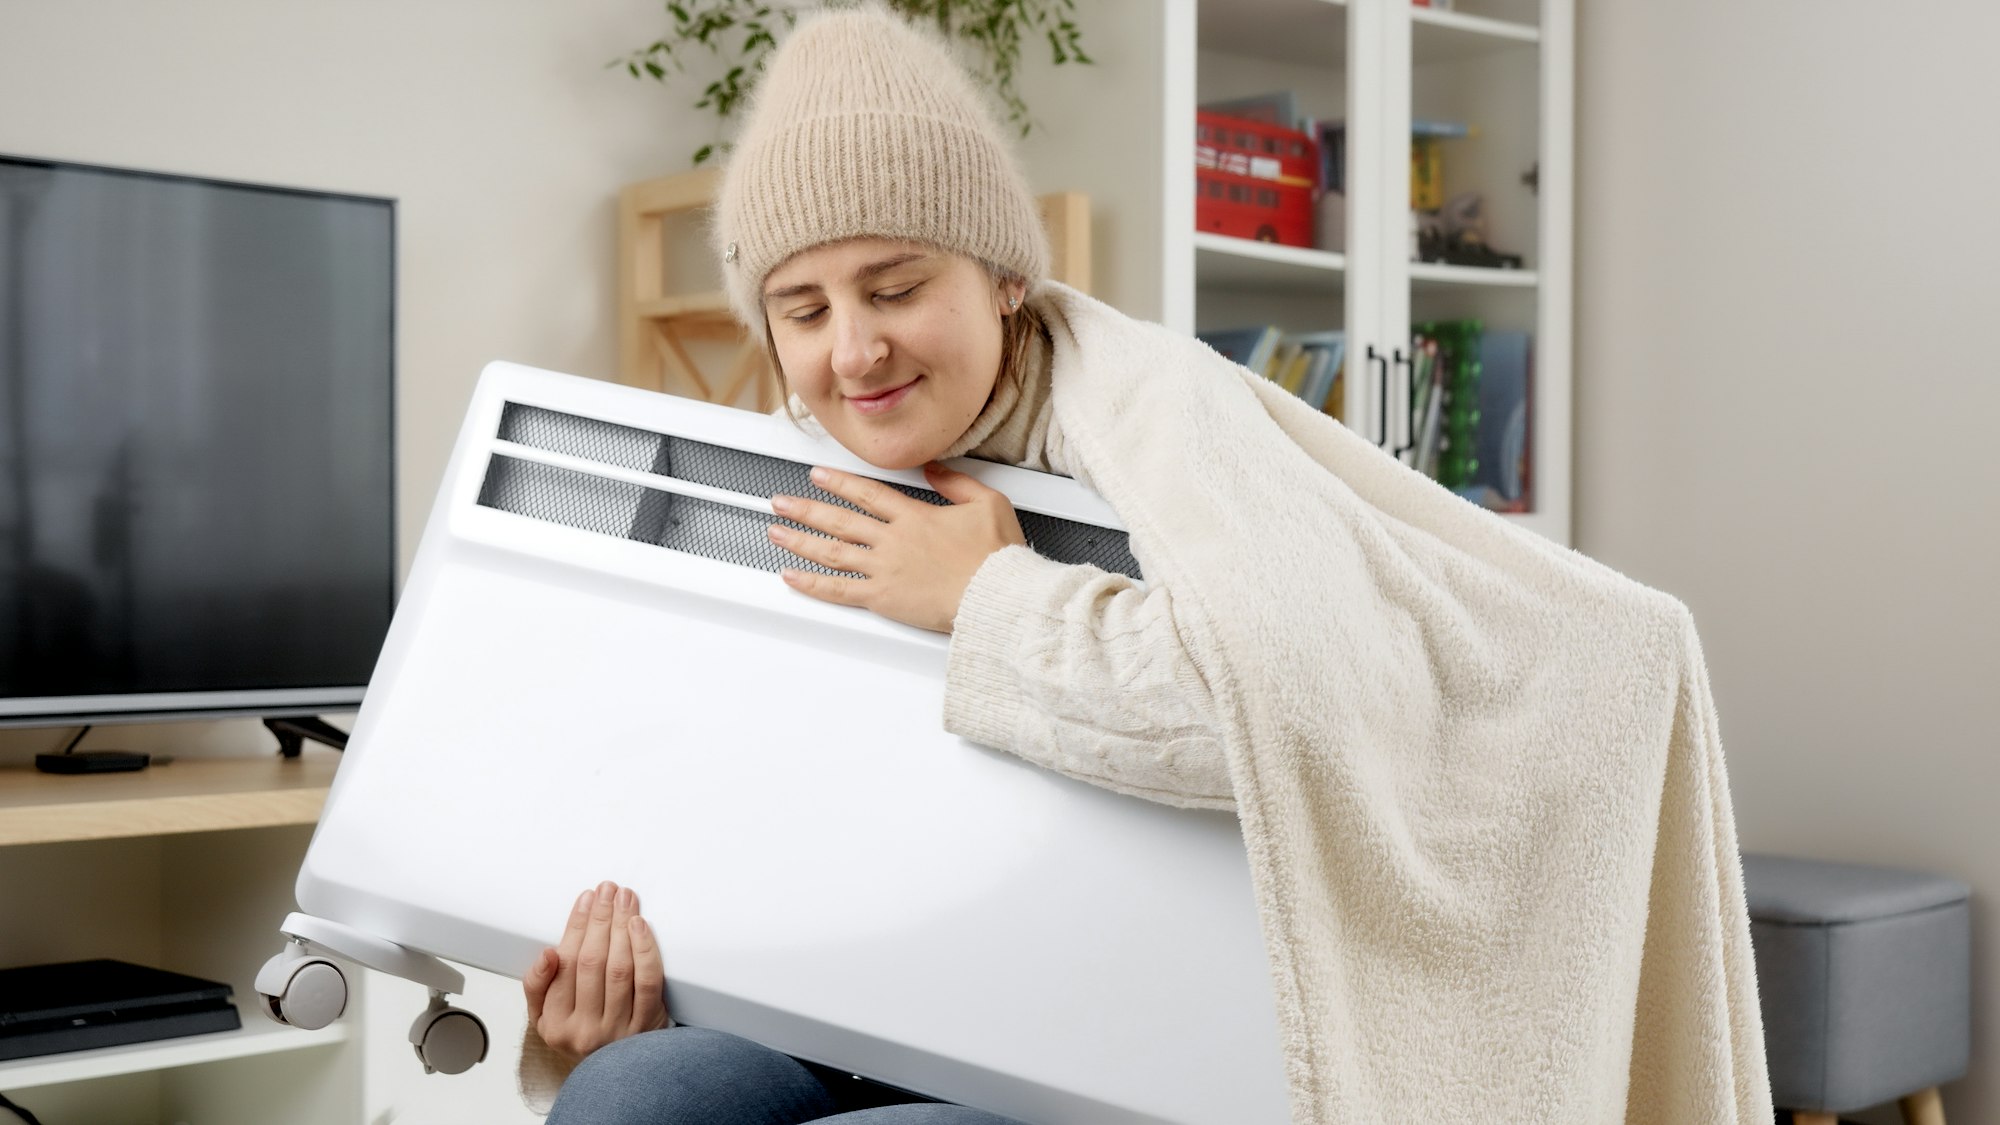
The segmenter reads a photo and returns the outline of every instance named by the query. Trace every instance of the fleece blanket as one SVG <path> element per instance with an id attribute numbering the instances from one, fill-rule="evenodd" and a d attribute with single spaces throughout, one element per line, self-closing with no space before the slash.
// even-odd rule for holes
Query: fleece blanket
<path id="1" fill-rule="evenodd" d="M 1460 499 L 1323 414 L 1188 337 L 1129 317 L 1058 283 L 1035 293 L 1053 336 L 1052 406 L 1071 458 L 1126 522 L 1150 581 L 1171 587 L 1190 649 L 1223 654 L 1206 672 L 1219 709 L 1276 990 L 1297 1123 L 1454 1121 L 1766 1124 L 1773 1119 L 1738 850 L 1721 743 L 1701 645 L 1684 604 Z"/>

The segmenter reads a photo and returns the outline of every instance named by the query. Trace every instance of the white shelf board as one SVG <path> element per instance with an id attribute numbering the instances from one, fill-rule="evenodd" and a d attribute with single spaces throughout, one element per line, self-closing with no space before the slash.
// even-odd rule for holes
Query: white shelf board
<path id="1" fill-rule="evenodd" d="M 1411 7 L 1412 53 L 1417 66 L 1487 54 L 1496 51 L 1537 47 L 1541 38 L 1539 28 L 1533 25 L 1431 8 Z"/>
<path id="2" fill-rule="evenodd" d="M 1347 7 L 1339 0 L 1199 0 L 1197 14 L 1197 41 L 1201 50 L 1345 71 L 1347 56 Z"/>
<path id="3" fill-rule="evenodd" d="M 1409 266 L 1409 276 L 1413 285 L 1467 285 L 1509 288 L 1533 288 L 1539 285 L 1539 274 L 1536 270 L 1474 267 L 1432 263 L 1412 262 Z"/>
<path id="4" fill-rule="evenodd" d="M 312 1048 L 343 1042 L 350 1037 L 349 1021 L 341 1020 L 314 1032 L 278 1024 L 254 1007 L 237 1004 L 243 1025 L 240 1029 L 0 1062 L 0 1090 L 15 1090 L 153 1071 L 224 1060 Z"/>
<path id="5" fill-rule="evenodd" d="M 1197 288 L 1265 291 L 1331 295 L 1342 291 L 1346 264 L 1344 254 L 1217 235 L 1198 231 L 1193 236 L 1195 252 L 1195 275 Z"/>

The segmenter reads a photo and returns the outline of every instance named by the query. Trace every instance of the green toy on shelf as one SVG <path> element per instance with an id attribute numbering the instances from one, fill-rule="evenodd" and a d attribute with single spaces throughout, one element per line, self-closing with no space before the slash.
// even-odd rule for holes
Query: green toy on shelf
<path id="1" fill-rule="evenodd" d="M 1481 415 L 1479 409 L 1482 321 L 1470 320 L 1421 322 L 1413 331 L 1413 353 L 1417 358 L 1411 392 L 1411 432 L 1416 436 L 1410 464 L 1446 487 L 1455 489 L 1470 482 L 1478 470 L 1475 439 Z"/>

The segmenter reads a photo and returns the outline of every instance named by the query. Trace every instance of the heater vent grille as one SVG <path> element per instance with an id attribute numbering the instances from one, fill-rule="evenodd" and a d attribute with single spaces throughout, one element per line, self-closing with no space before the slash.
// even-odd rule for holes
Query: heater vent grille
<path id="1" fill-rule="evenodd" d="M 707 558 L 776 573 L 786 566 L 821 573 L 833 572 L 770 543 L 766 530 L 775 518 L 757 511 L 669 493 L 562 468 L 497 455 L 492 458 L 479 500 L 482 505 L 567 526 L 665 547 Z"/>
<path id="2" fill-rule="evenodd" d="M 481 505 L 558 524 L 652 544 L 774 573 L 786 566 L 825 573 L 829 572 L 769 543 L 765 529 L 772 521 L 807 530 L 764 513 L 497 454 L 492 457 L 478 501 Z M 853 507 L 810 484 L 810 465 L 523 404 L 506 404 L 497 437 L 520 445 L 766 499 L 779 493 Z M 1038 553 L 1057 562 L 1090 564 L 1135 578 L 1143 577 L 1124 532 L 1027 511 L 1017 511 L 1026 539 Z M 947 502 L 934 491 L 891 483 L 892 487 L 926 503 Z"/>

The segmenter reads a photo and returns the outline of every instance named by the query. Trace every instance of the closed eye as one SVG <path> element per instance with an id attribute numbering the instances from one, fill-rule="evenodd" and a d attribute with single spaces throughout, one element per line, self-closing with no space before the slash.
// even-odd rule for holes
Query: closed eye
<path id="1" fill-rule="evenodd" d="M 875 295 L 875 300 L 893 303 L 904 301 L 912 296 L 922 283 L 918 282 L 903 290 L 889 293 L 879 293 Z M 794 324 L 803 325 L 811 324 L 819 319 L 826 310 L 826 306 L 818 306 L 809 313 L 789 315 L 785 318 Z"/>

